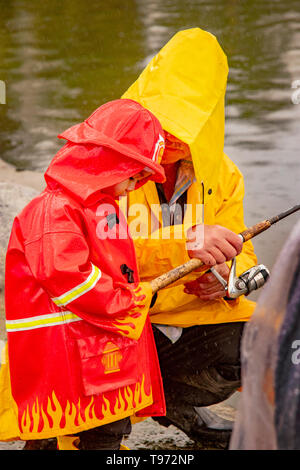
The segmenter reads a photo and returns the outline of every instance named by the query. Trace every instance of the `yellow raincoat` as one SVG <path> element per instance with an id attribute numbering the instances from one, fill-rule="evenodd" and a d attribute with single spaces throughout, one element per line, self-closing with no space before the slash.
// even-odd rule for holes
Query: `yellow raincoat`
<path id="1" fill-rule="evenodd" d="M 187 193 L 187 204 L 204 204 L 204 223 L 222 225 L 237 233 L 244 231 L 243 208 L 244 184 L 242 174 L 234 163 L 223 153 L 224 141 L 224 100 L 228 70 L 226 57 L 216 39 L 213 35 L 198 28 L 193 28 L 176 34 L 151 61 L 136 81 L 122 97 L 135 100 L 151 111 L 161 122 L 163 129 L 189 145 L 197 181 L 190 186 Z M 220 300 L 210 301 L 203 301 L 195 296 L 184 293 L 184 284 L 179 284 L 160 290 L 156 303 L 150 312 L 153 323 L 185 327 L 196 325 L 240 321 L 247 321 L 252 314 L 255 304 L 244 297 L 231 301 Z M 151 204 L 160 205 L 155 183 L 150 182 L 128 196 L 128 222 L 130 227 L 136 216 L 129 214 L 134 204 L 143 204 L 148 210 L 142 214 L 148 233 L 134 239 L 142 281 L 150 280 L 171 269 L 185 262 L 189 259 L 184 238 L 172 239 L 162 239 L 162 235 L 169 227 L 162 228 L 161 212 L 157 217 L 157 234 L 150 234 L 154 225 L 148 222 L 156 216 L 151 211 Z M 251 241 L 244 244 L 242 253 L 237 257 L 237 274 L 241 273 L 257 262 Z M 189 213 L 184 217 L 190 217 L 189 221 L 184 220 L 184 225 L 189 226 L 203 221 L 199 213 Z M 195 273 L 185 278 L 186 281 L 195 278 Z M 171 232 L 182 229 L 176 226 L 171 228 Z M 202 189 L 202 182 L 204 186 L 204 195 Z"/>

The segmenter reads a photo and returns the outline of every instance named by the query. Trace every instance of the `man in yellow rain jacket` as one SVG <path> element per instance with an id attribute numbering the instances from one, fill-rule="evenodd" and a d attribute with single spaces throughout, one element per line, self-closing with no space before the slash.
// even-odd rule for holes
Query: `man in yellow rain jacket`
<path id="1" fill-rule="evenodd" d="M 198 28 L 178 32 L 152 60 L 122 98 L 133 99 L 148 109 L 159 119 L 165 132 L 166 144 L 163 162 L 167 180 L 164 184 L 148 183 L 130 195 L 127 202 L 128 220 L 135 244 L 141 279 L 148 281 L 194 257 L 198 257 L 208 265 L 215 265 L 216 270 L 226 279 L 229 273 L 229 262 L 236 252 L 228 232 L 239 233 L 245 229 L 243 214 L 244 183 L 242 174 L 237 167 L 224 153 L 224 100 L 228 70 L 226 56 L 213 35 Z M 186 277 L 182 282 L 159 291 L 155 304 L 150 311 L 162 372 L 167 403 L 167 417 L 158 419 L 164 425 L 174 424 L 195 440 L 212 437 L 227 442 L 230 434 L 230 426 L 218 420 L 204 407 L 225 400 L 240 386 L 240 341 L 244 325 L 253 312 L 254 303 L 243 297 L 233 300 L 227 299 L 225 289 L 212 273 L 198 273 Z M 236 260 L 238 275 L 257 263 L 251 242 L 246 242 Z M 199 247 L 199 238 L 191 242 L 201 232 L 203 239 Z"/>

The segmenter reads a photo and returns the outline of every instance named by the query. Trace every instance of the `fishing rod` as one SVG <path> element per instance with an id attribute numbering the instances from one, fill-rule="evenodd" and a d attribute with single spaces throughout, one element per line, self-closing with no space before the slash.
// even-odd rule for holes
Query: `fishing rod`
<path id="1" fill-rule="evenodd" d="M 173 269 L 154 279 L 150 283 L 152 288 L 153 294 L 159 290 L 169 285 L 193 271 L 204 265 L 204 264 L 201 260 L 196 258 L 192 258 L 187 262 Z M 242 239 L 243 243 L 253 238 L 271 227 L 271 226 L 285 218 L 299 210 L 300 210 L 300 204 L 293 207 L 288 210 L 277 215 L 271 218 L 258 223 L 248 228 L 244 231 L 239 234 Z"/>

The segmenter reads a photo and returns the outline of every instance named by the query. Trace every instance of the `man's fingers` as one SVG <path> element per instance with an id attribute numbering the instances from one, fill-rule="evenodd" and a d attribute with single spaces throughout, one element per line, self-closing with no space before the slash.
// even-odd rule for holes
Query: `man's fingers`
<path id="1" fill-rule="evenodd" d="M 219 283 L 216 285 L 212 286 L 208 288 L 202 289 L 200 287 L 199 292 L 199 294 L 202 295 L 202 294 L 204 295 L 208 294 L 207 295 L 219 292 L 222 292 L 224 296 L 225 294 L 225 290 L 223 286 Z"/>
<path id="2" fill-rule="evenodd" d="M 226 294 L 223 289 L 223 291 L 218 291 L 214 293 L 210 294 L 194 294 L 201 300 L 215 300 L 219 298 L 223 298 Z"/>
<path id="3" fill-rule="evenodd" d="M 222 250 L 221 250 L 217 247 L 213 247 L 209 249 L 209 252 L 211 256 L 212 256 L 214 260 L 214 264 L 221 264 L 225 262 L 227 260 Z"/>
<path id="4" fill-rule="evenodd" d="M 201 291 L 205 292 L 210 293 L 214 291 L 219 290 L 223 288 L 224 289 L 223 285 L 217 280 L 215 280 L 217 281 L 209 284 L 199 284 L 199 291 Z"/>
<path id="5" fill-rule="evenodd" d="M 225 260 L 223 261 L 228 261 L 232 259 L 239 254 L 238 250 L 229 242 L 226 240 L 221 241 L 217 242 L 217 245 L 219 249 L 225 258 Z"/>
<path id="6" fill-rule="evenodd" d="M 236 253 L 235 257 L 238 253 L 239 255 L 242 250 L 243 246 L 243 242 L 241 237 L 238 235 L 232 232 L 229 232 L 228 236 L 226 238 L 227 242 L 235 249 Z M 233 255 L 232 258 L 234 257 Z"/>
<path id="7" fill-rule="evenodd" d="M 210 253 L 210 252 L 202 250 L 189 250 L 188 253 L 189 257 L 192 258 L 196 258 L 200 259 L 203 263 L 204 265 L 209 266 L 213 266 L 216 264 L 216 260 L 215 259 Z"/>
<path id="8" fill-rule="evenodd" d="M 222 285 L 218 279 L 212 274 L 210 274 L 206 277 L 202 279 L 202 278 L 198 281 L 198 285 L 200 289 L 206 289 L 216 287 L 220 288 L 220 285 Z M 208 276 L 212 276 L 213 277 L 208 277 Z"/>
<path id="9" fill-rule="evenodd" d="M 188 231 L 187 244 L 187 249 L 190 257 L 201 259 L 203 263 L 209 266 L 219 265 L 234 258 L 236 256 L 241 252 L 243 245 L 241 237 L 230 230 L 224 227 L 216 225 L 206 225 L 202 226 L 200 225 Z M 204 237 L 196 236 L 199 231 L 202 235 L 204 231 Z"/>
<path id="10" fill-rule="evenodd" d="M 209 266 L 213 266 L 217 264 L 221 264 L 225 262 L 227 260 L 221 250 L 216 247 L 211 247 L 211 248 L 204 250 L 206 249 L 194 250 L 189 250 L 188 253 L 191 258 L 196 258 L 201 259 L 201 260 L 205 265 Z"/>
<path id="11" fill-rule="evenodd" d="M 198 282 L 198 280 L 193 280 L 195 281 L 190 281 L 184 284 L 184 287 L 187 289 L 197 289 L 199 285 Z"/>
<path id="12" fill-rule="evenodd" d="M 208 272 L 204 274 L 197 280 L 197 281 L 199 285 L 206 284 L 208 284 L 216 281 L 217 280 L 213 273 L 212 272 Z"/>
<path id="13" fill-rule="evenodd" d="M 213 300 L 218 298 L 222 298 L 226 295 L 226 291 L 221 289 L 214 290 L 210 292 L 198 290 L 196 289 L 186 289 L 188 288 L 184 289 L 184 292 L 190 295 L 194 295 L 198 297 L 201 300 Z"/>
<path id="14" fill-rule="evenodd" d="M 189 291 L 188 293 L 196 292 L 200 294 L 209 294 L 223 290 L 223 295 L 225 291 L 225 290 L 222 284 L 215 278 L 216 279 L 212 282 L 206 283 L 196 283 L 198 282 L 188 284 L 188 282 L 185 286 L 185 291 Z"/>

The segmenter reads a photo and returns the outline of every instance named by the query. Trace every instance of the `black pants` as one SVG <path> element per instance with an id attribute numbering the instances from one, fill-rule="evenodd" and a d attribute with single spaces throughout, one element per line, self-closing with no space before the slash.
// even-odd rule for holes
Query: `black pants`
<path id="1" fill-rule="evenodd" d="M 201 325 L 183 329 L 182 337 L 173 344 L 163 333 L 153 326 L 155 340 L 158 353 L 167 405 L 167 416 L 171 409 L 180 407 L 183 403 L 194 406 L 207 406 L 226 400 L 240 385 L 240 343 L 245 322 L 236 322 L 213 325 Z"/>
<path id="2" fill-rule="evenodd" d="M 130 418 L 125 418 L 106 425 L 80 432 L 74 435 L 80 438 L 78 445 L 75 441 L 76 448 L 77 446 L 79 450 L 119 450 L 121 442 L 124 436 L 130 434 L 131 430 L 131 423 Z M 51 439 L 38 439 L 34 441 L 26 441 L 23 450 L 57 450 L 57 442 L 55 437 Z"/>
<path id="3" fill-rule="evenodd" d="M 130 434 L 131 430 L 131 422 L 129 417 L 124 419 L 75 434 L 80 438 L 79 444 L 75 443 L 79 450 L 119 450 L 121 442 L 124 436 Z M 57 441 L 55 437 L 51 439 L 44 439 L 27 441 L 23 450 L 57 450 Z"/>
<path id="4" fill-rule="evenodd" d="M 131 431 L 131 422 L 129 417 L 124 419 L 95 428 L 75 434 L 81 439 L 78 446 L 79 450 L 119 450 L 121 442 L 124 436 L 125 435 L 129 435 Z"/>
<path id="5" fill-rule="evenodd" d="M 212 438 L 215 446 L 217 441 L 228 446 L 230 433 L 221 431 L 211 433 L 199 415 L 195 407 L 204 407 L 221 402 L 231 396 L 241 384 L 240 349 L 240 344 L 243 330 L 244 322 L 213 325 L 204 325 L 184 328 L 182 335 L 174 344 L 163 334 L 157 328 L 153 327 L 163 381 L 166 403 L 166 417 L 157 417 L 153 419 L 166 426 L 173 424 L 183 431 L 194 441 L 203 442 Z"/>

